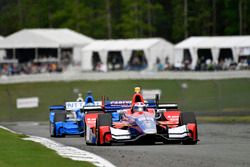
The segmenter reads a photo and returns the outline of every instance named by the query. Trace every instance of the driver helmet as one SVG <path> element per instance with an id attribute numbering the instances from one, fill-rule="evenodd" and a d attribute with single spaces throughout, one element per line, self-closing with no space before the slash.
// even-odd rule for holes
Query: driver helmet
<path id="1" fill-rule="evenodd" d="M 145 104 L 141 102 L 138 102 L 134 104 L 133 108 L 133 112 L 139 112 L 146 111 L 146 105 Z"/>
<path id="2" fill-rule="evenodd" d="M 79 92 L 77 100 L 75 101 L 79 102 L 83 102 L 84 101 L 82 97 L 82 94 L 80 93 Z"/>

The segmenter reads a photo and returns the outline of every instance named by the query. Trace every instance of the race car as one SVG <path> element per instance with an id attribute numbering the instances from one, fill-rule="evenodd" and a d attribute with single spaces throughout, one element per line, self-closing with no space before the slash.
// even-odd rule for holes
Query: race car
<path id="1" fill-rule="evenodd" d="M 190 112 L 180 112 L 176 104 L 159 104 L 158 98 L 151 100 L 144 100 L 143 96 L 140 93 L 140 88 L 135 88 L 136 92 L 133 96 L 132 101 L 108 101 L 103 104 L 103 112 L 92 113 L 91 118 L 91 123 L 87 122 L 88 114 L 85 115 L 85 122 L 88 129 L 86 132 L 87 144 L 105 145 L 109 145 L 113 143 L 148 143 L 152 144 L 156 142 L 171 143 L 193 144 L 197 144 L 198 138 L 197 125 L 194 113 Z"/>
<path id="2" fill-rule="evenodd" d="M 65 137 L 65 135 L 79 135 L 83 137 L 84 135 L 84 115 L 83 108 L 86 106 L 96 106 L 100 105 L 100 102 L 95 102 L 93 96 L 89 93 L 87 97 L 86 97 L 84 102 L 66 102 L 65 105 L 54 106 L 50 106 L 50 136 L 53 137 Z"/>

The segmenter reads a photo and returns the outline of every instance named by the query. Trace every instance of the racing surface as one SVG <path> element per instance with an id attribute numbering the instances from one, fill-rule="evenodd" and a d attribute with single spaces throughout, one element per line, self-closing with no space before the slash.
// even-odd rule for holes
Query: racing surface
<path id="1" fill-rule="evenodd" d="M 189 167 L 209 167 L 213 166 L 224 167 L 233 166 L 231 167 L 241 166 L 239 167 L 250 166 L 250 124 L 201 124 L 198 125 L 200 142 L 196 145 L 189 145 L 171 144 L 165 145 L 158 143 L 155 145 L 126 145 L 118 144 L 111 146 L 88 146 L 84 144 L 84 139 L 77 136 L 69 136 L 65 138 L 51 138 L 52 139 L 64 144 L 82 149 L 96 154 L 108 160 L 115 165 L 121 167 L 148 167 L 155 166 L 178 167 L 182 166 Z M 2 125 L 21 133 L 49 138 L 49 126 L 45 124 L 22 123 L 4 124 Z"/>

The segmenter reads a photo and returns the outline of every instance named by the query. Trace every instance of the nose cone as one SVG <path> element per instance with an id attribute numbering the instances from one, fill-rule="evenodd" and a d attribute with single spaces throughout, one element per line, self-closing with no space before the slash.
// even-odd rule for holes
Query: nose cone
<path id="1" fill-rule="evenodd" d="M 157 133 L 155 120 L 151 117 L 141 117 L 137 119 L 136 122 L 139 127 L 140 127 L 141 131 L 145 134 L 155 134 Z"/>
<path id="2" fill-rule="evenodd" d="M 153 128 L 143 130 L 143 133 L 146 134 L 156 134 L 157 133 L 156 128 L 157 127 Z"/>

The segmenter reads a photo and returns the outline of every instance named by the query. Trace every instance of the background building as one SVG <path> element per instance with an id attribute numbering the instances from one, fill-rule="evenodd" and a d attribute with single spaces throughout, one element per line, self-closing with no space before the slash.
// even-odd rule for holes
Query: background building
<path id="1" fill-rule="evenodd" d="M 208 63 L 218 65 L 224 65 L 225 63 L 234 64 L 245 63 L 247 66 L 247 61 L 249 61 L 250 53 L 250 36 L 216 36 L 212 37 L 202 36 L 197 37 L 190 37 L 175 45 L 175 64 L 182 64 L 188 61 L 191 69 L 195 69 L 198 66 L 203 63 L 204 64 Z"/>
<path id="2" fill-rule="evenodd" d="M 156 63 L 165 63 L 166 60 L 172 62 L 174 61 L 173 56 L 173 44 L 161 38 L 148 38 L 146 39 L 130 39 L 108 40 L 98 40 L 91 43 L 82 49 L 82 70 L 96 70 L 96 65 L 98 68 L 98 64 L 106 65 L 109 70 L 119 70 L 123 69 L 134 70 L 139 70 L 147 68 L 152 69 Z"/>

